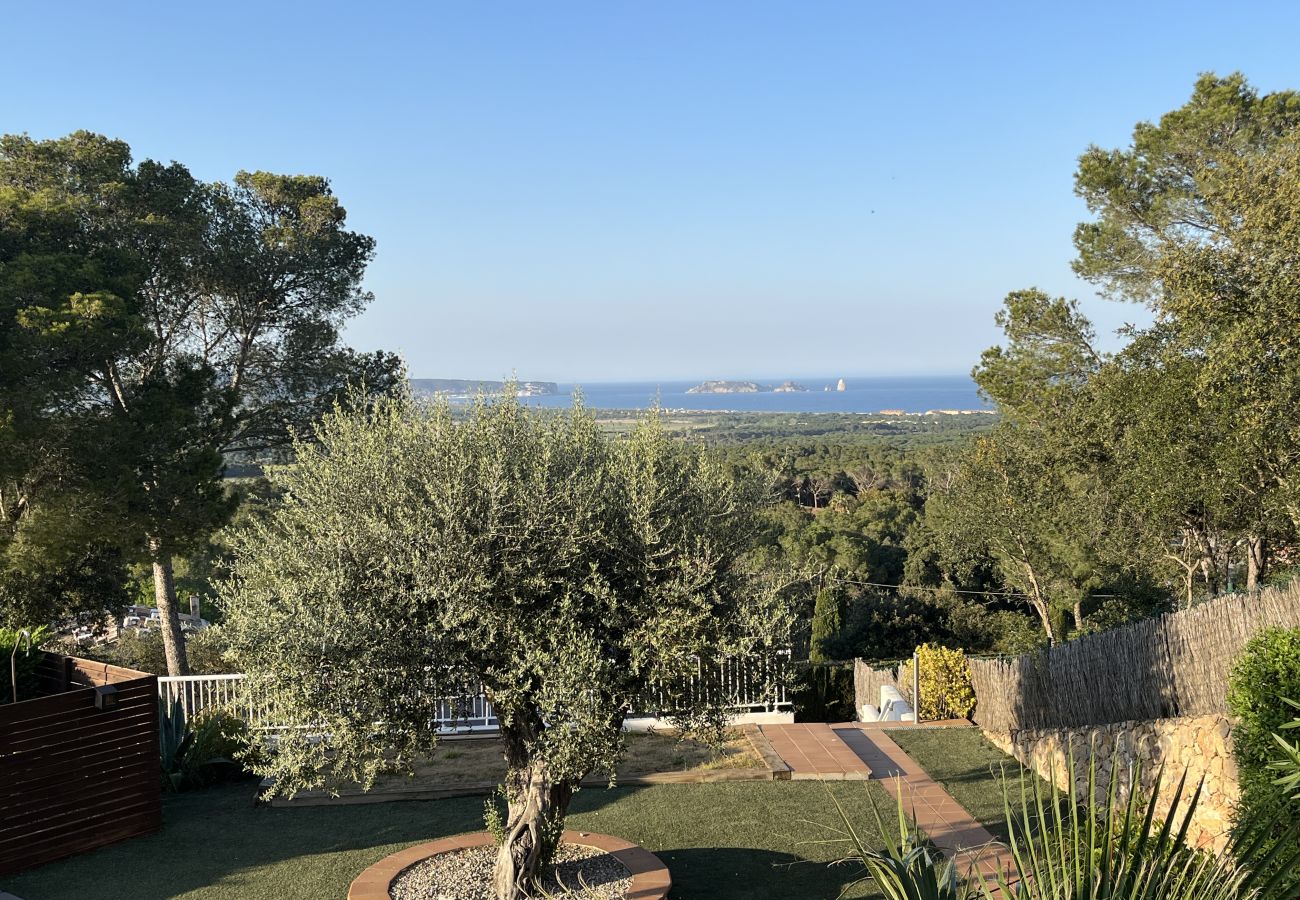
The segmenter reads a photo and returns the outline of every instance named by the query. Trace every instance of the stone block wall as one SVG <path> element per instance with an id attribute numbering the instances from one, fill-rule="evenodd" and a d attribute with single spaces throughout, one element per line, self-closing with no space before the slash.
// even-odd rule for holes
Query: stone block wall
<path id="1" fill-rule="evenodd" d="M 1098 787 L 1094 802 L 1104 803 L 1111 767 L 1119 765 L 1124 789 L 1131 783 L 1129 773 L 1138 768 L 1142 796 L 1150 796 L 1162 764 L 1166 769 L 1156 810 L 1165 815 L 1182 772 L 1187 771 L 1187 786 L 1179 818 L 1197 782 L 1204 777 L 1204 787 L 1188 834 L 1191 845 L 1220 852 L 1226 847 L 1232 815 L 1240 795 L 1236 765 L 1232 755 L 1230 721 L 1222 715 L 1135 721 L 1080 728 L 984 732 L 991 742 L 1064 791 L 1072 788 L 1075 799 L 1086 798 L 1090 747 L 1097 757 Z M 1074 773 L 1068 770 L 1069 747 L 1074 747 Z"/>

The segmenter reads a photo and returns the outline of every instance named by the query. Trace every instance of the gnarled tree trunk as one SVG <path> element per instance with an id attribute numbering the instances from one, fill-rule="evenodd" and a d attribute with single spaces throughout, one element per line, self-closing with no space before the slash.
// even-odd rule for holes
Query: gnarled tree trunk
<path id="1" fill-rule="evenodd" d="M 498 900 L 516 900 L 530 895 L 546 856 L 552 852 L 566 814 L 574 792 L 574 786 L 570 782 L 554 780 L 546 760 L 532 756 L 530 746 L 540 732 L 540 720 L 535 716 L 518 716 L 502 728 L 507 765 L 506 788 L 508 807 L 504 839 L 498 854 L 493 875 L 493 887 Z"/>

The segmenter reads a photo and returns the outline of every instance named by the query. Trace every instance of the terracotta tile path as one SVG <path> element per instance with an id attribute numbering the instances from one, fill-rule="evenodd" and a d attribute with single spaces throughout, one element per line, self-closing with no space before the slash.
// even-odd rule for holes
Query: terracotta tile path
<path id="1" fill-rule="evenodd" d="M 810 723 L 791 725 L 760 725 L 760 730 L 775 751 L 789 767 L 791 780 L 865 780 L 872 777 L 870 765 L 842 741 L 830 725 Z"/>
<path id="2" fill-rule="evenodd" d="M 834 725 L 804 724 L 759 726 L 764 736 L 791 769 L 790 779 L 827 780 L 878 780 L 896 797 L 901 793 L 904 806 L 921 830 L 949 859 L 953 859 L 963 874 L 978 872 L 986 877 L 1011 866 L 1011 854 L 888 736 L 886 727 L 850 723 Z"/>

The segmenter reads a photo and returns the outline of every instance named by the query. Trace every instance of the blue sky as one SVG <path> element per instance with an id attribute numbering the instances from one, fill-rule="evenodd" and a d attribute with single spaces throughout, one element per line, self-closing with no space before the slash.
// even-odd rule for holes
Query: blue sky
<path id="1" fill-rule="evenodd" d="M 994 3 L 602 2 L 214 4 L 16 4 L 7 8 L 0 129 L 49 138 L 83 127 L 128 140 L 139 157 L 178 159 L 209 180 L 251 168 L 327 175 L 349 211 L 349 223 L 379 240 L 367 282 L 377 301 L 347 332 L 355 347 L 400 349 L 415 376 L 598 380 L 964 372 L 997 336 L 992 317 L 1006 292 L 1031 285 L 1081 298 L 1104 334 L 1144 311 L 1099 300 L 1070 273 L 1071 231 L 1087 211 L 1071 192 L 1075 158 L 1090 143 L 1121 146 L 1135 124 L 1184 103 L 1198 72 L 1242 70 L 1262 91 L 1300 87 L 1300 3 Z"/>

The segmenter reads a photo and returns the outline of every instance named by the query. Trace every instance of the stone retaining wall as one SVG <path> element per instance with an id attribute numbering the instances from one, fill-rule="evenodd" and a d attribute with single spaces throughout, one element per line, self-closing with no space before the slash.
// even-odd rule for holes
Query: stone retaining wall
<path id="1" fill-rule="evenodd" d="M 1073 796 L 1083 800 L 1087 789 L 1089 746 L 1095 748 L 1099 784 L 1094 802 L 1104 803 L 1110 770 L 1117 762 L 1125 773 L 1139 765 L 1142 792 L 1151 792 L 1162 764 L 1166 770 L 1157 810 L 1165 814 L 1184 768 L 1187 773 L 1187 797 L 1203 777 L 1205 783 L 1188 836 L 1191 844 L 1221 852 L 1227 843 L 1232 814 L 1240 795 L 1237 772 L 1231 746 L 1231 723 L 1225 716 L 1211 715 L 1197 717 L 1135 721 L 1068 729 L 1048 729 L 985 733 L 989 740 L 1062 790 L 1073 788 Z M 1072 779 L 1068 773 L 1067 749 L 1074 747 L 1075 769 Z"/>

